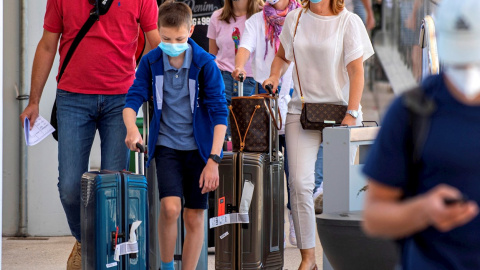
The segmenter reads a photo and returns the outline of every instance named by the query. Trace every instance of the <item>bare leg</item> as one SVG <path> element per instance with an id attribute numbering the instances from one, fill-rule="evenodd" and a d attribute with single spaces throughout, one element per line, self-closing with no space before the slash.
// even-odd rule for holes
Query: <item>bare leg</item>
<path id="1" fill-rule="evenodd" d="M 159 219 L 158 224 L 159 243 L 161 258 L 163 262 L 169 262 L 173 260 L 174 256 L 174 252 L 176 243 L 177 233 L 177 221 L 181 211 L 181 201 L 180 197 L 175 197 L 166 197 L 161 200 L 161 206 Z"/>
<path id="2" fill-rule="evenodd" d="M 196 268 L 199 258 L 204 240 L 204 209 L 191 209 L 185 208 L 184 213 L 184 219 L 186 231 L 185 241 L 184 243 L 182 261 L 182 270 L 193 270 Z"/>
<path id="3" fill-rule="evenodd" d="M 299 270 L 309 270 L 314 269 L 315 265 L 315 248 L 311 248 L 309 249 L 300 249 L 301 254 L 302 258 L 302 261 L 299 267 Z"/>

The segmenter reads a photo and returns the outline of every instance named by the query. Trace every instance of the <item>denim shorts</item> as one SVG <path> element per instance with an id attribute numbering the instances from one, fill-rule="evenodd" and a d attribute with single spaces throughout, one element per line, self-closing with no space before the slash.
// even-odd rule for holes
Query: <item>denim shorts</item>
<path id="1" fill-rule="evenodd" d="M 155 158 L 160 201 L 164 197 L 174 196 L 184 198 L 184 207 L 191 209 L 208 209 L 208 193 L 202 194 L 199 185 L 200 176 L 206 164 L 203 160 L 198 150 L 184 151 L 172 149 L 164 146 L 156 146 L 155 153 Z"/>

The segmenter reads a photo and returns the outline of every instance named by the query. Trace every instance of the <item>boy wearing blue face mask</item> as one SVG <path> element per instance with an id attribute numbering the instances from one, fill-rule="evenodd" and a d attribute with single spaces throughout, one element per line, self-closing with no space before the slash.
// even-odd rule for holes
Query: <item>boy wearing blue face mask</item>
<path id="1" fill-rule="evenodd" d="M 212 55 L 206 52 L 189 37 L 193 34 L 192 13 L 187 5 L 179 2 L 167 1 L 159 7 L 158 27 L 162 42 L 158 47 L 147 54 L 141 61 L 136 74 L 136 78 L 127 95 L 125 108 L 123 112 L 124 121 L 127 128 L 126 144 L 131 150 L 138 151 L 136 143 L 144 144 L 135 123 L 137 112 L 141 105 L 153 96 L 154 112 L 150 126 L 147 167 L 155 157 L 161 206 L 159 221 L 159 240 L 162 263 L 162 270 L 173 269 L 173 259 L 177 233 L 177 221 L 184 201 L 184 217 L 186 232 L 182 260 L 183 269 L 195 269 L 201 250 L 204 239 L 204 210 L 208 208 L 208 192 L 215 190 L 218 186 L 219 180 L 218 166 L 221 159 L 221 152 L 225 135 L 228 115 L 223 80 Z"/>

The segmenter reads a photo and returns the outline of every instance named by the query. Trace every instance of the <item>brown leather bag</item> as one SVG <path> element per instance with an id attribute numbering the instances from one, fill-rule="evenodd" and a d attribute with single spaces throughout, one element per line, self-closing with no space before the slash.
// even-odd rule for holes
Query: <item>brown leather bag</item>
<path id="1" fill-rule="evenodd" d="M 305 103 L 302 90 L 300 79 L 298 71 L 298 66 L 296 62 L 294 46 L 292 46 L 296 72 L 301 96 L 302 106 L 302 110 L 300 120 L 303 129 L 308 130 L 318 130 L 322 131 L 325 127 L 337 125 L 341 124 L 346 114 L 347 110 L 347 106 L 345 105 L 330 104 L 324 103 Z M 299 21 L 303 11 L 300 11 L 296 24 L 294 32 L 293 40 L 294 40 Z"/>
<path id="2" fill-rule="evenodd" d="M 326 127 L 341 124 L 346 114 L 347 106 L 343 105 L 328 104 L 318 103 L 303 103 L 302 106 L 302 111 L 300 119 L 301 124 L 303 129 L 308 130 L 322 130 Z"/>
<path id="3" fill-rule="evenodd" d="M 279 117 L 280 125 L 277 125 L 270 103 L 274 97 L 264 94 L 260 94 L 248 97 L 233 97 L 231 105 L 229 106 L 230 112 L 230 123 L 232 123 L 232 147 L 234 152 L 268 152 L 269 146 L 269 124 L 270 126 L 269 112 L 272 117 L 275 127 L 280 131 L 282 124 L 280 113 L 278 113 Z"/>

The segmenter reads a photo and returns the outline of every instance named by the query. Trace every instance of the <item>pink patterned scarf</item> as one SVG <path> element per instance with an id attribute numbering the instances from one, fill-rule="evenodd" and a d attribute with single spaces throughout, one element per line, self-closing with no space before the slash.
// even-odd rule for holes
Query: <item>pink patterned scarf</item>
<path id="1" fill-rule="evenodd" d="M 266 30 L 265 34 L 266 48 L 264 58 L 265 59 L 268 52 L 269 44 L 270 41 L 270 45 L 274 46 L 276 54 L 280 44 L 279 36 L 282 30 L 284 23 L 286 17 L 289 12 L 298 8 L 302 6 L 298 2 L 294 0 L 290 0 L 290 1 L 286 9 L 282 11 L 277 11 L 273 6 L 268 3 L 265 4 L 263 8 L 263 12 L 265 24 L 265 30 Z"/>

